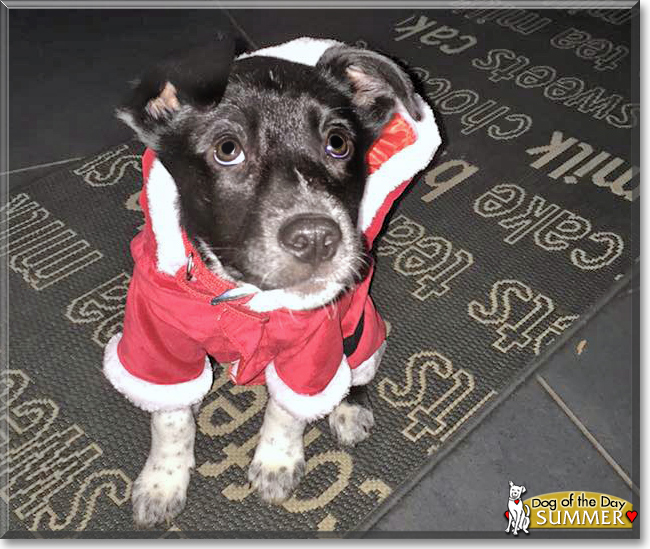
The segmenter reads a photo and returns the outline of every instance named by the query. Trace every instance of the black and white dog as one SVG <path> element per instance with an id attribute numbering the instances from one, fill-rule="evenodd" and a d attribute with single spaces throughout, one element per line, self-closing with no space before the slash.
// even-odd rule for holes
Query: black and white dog
<path id="1" fill-rule="evenodd" d="M 428 165 L 441 141 L 432 114 L 400 67 L 382 55 L 332 41 L 304 38 L 235 58 L 227 38 L 158 65 L 143 76 L 118 114 L 148 147 L 143 159 L 144 188 L 141 198 L 146 224 L 131 246 L 136 265 L 128 296 L 124 330 L 107 345 L 103 371 L 112 384 L 136 405 L 152 413 L 150 454 L 133 488 L 134 518 L 138 525 L 153 525 L 182 511 L 194 461 L 195 425 L 192 412 L 211 387 L 212 373 L 206 354 L 231 365 L 230 375 L 235 384 L 267 383 L 269 398 L 257 448 L 247 476 L 264 500 L 280 503 L 290 495 L 304 472 L 303 432 L 307 422 L 329 415 L 330 427 L 340 443 L 352 445 L 366 438 L 373 423 L 373 413 L 362 401 L 359 389 L 372 380 L 385 348 L 385 327 L 367 294 L 373 267 L 368 253 L 390 207 L 414 175 Z"/>

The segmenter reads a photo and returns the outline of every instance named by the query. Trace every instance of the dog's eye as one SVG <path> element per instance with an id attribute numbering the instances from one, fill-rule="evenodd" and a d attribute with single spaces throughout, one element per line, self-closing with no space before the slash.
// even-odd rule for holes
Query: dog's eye
<path id="1" fill-rule="evenodd" d="M 347 158 L 352 153 L 352 144 L 349 138 L 341 133 L 334 131 L 329 133 L 327 138 L 326 149 L 327 153 L 334 158 L 341 159 Z"/>
<path id="2" fill-rule="evenodd" d="M 214 151 L 214 157 L 217 162 L 222 165 L 233 165 L 238 164 L 244 161 L 245 157 L 242 147 L 237 140 L 231 137 L 227 137 L 220 140 L 216 145 Z"/>

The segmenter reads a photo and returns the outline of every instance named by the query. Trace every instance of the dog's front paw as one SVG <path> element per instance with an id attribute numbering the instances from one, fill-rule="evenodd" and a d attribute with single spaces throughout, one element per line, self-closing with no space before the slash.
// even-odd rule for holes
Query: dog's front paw
<path id="1" fill-rule="evenodd" d="M 193 465 L 189 460 L 174 460 L 174 461 L 157 463 L 148 461 L 144 468 L 134 483 L 132 498 L 134 521 L 139 527 L 151 527 L 162 522 L 168 522 L 181 512 L 185 506 L 187 490 L 189 483 L 191 469 Z"/>
<path id="2" fill-rule="evenodd" d="M 364 440 L 370 435 L 370 431 L 374 424 L 373 411 L 357 404 L 351 404 L 344 401 L 339 404 L 329 415 L 329 422 L 330 428 L 340 444 L 347 446 L 352 446 Z"/>
<path id="3" fill-rule="evenodd" d="M 287 499 L 299 483 L 304 474 L 306 464 L 302 455 L 295 459 L 285 456 L 284 460 L 272 460 L 266 461 L 256 456 L 249 467 L 248 472 L 248 478 L 252 485 L 263 500 L 269 503 L 281 503 Z"/>

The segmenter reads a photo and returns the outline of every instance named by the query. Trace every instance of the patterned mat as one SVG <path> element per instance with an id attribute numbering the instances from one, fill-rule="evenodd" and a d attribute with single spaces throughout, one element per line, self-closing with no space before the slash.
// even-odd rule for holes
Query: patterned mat
<path id="1" fill-rule="evenodd" d="M 390 44 L 383 49 L 408 61 L 444 125 L 447 143 L 431 169 L 417 181 L 395 211 L 377 250 L 378 266 L 371 294 L 390 327 L 388 352 L 371 388 L 376 424 L 371 438 L 354 449 L 337 448 L 323 420 L 305 431 L 307 474 L 294 496 L 281 506 L 264 505 L 245 480 L 266 400 L 264 387 L 233 387 L 218 364 L 215 368 L 215 382 L 197 417 L 196 466 L 185 511 L 163 532 L 133 531 L 129 491 L 148 453 L 149 418 L 114 391 L 101 374 L 102 347 L 120 328 L 132 264 L 127 244 L 143 222 L 137 201 L 140 183 L 139 144 L 123 144 L 17 190 L 3 209 L 11 229 L 0 234 L 0 252 L 9 262 L 11 354 L 3 397 L 8 407 L 2 462 L 2 498 L 10 505 L 10 536 L 150 536 L 243 537 L 337 535 L 367 529 L 400 495 L 472 428 L 623 283 L 638 257 L 639 173 L 634 163 L 632 144 L 637 122 L 637 84 L 631 84 L 629 18 L 604 10 L 558 12 L 511 10 L 459 10 L 384 17 Z"/>

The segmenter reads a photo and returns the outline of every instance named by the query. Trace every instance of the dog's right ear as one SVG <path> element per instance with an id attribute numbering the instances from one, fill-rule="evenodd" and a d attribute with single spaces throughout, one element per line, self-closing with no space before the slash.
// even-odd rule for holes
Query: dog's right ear
<path id="1" fill-rule="evenodd" d="M 423 113 L 411 80 L 404 70 L 391 59 L 374 51 L 352 47 L 343 44 L 330 47 L 323 53 L 316 66 L 326 70 L 340 82 L 344 83 L 351 94 L 352 101 L 365 122 L 373 131 L 378 133 L 396 109 L 398 99 L 412 118 L 418 122 L 422 119 Z"/>
<path id="2" fill-rule="evenodd" d="M 511 487 L 514 485 L 512 481 L 509 481 L 510 488 Z"/>
<path id="3" fill-rule="evenodd" d="M 216 41 L 204 46 L 187 50 L 172 56 L 148 70 L 140 79 L 136 81 L 128 99 L 116 111 L 116 115 L 136 132 L 142 142 L 155 150 L 161 136 L 185 106 L 202 109 L 215 105 L 221 100 L 226 87 L 235 53 L 235 41 L 229 36 L 220 34 Z"/>

